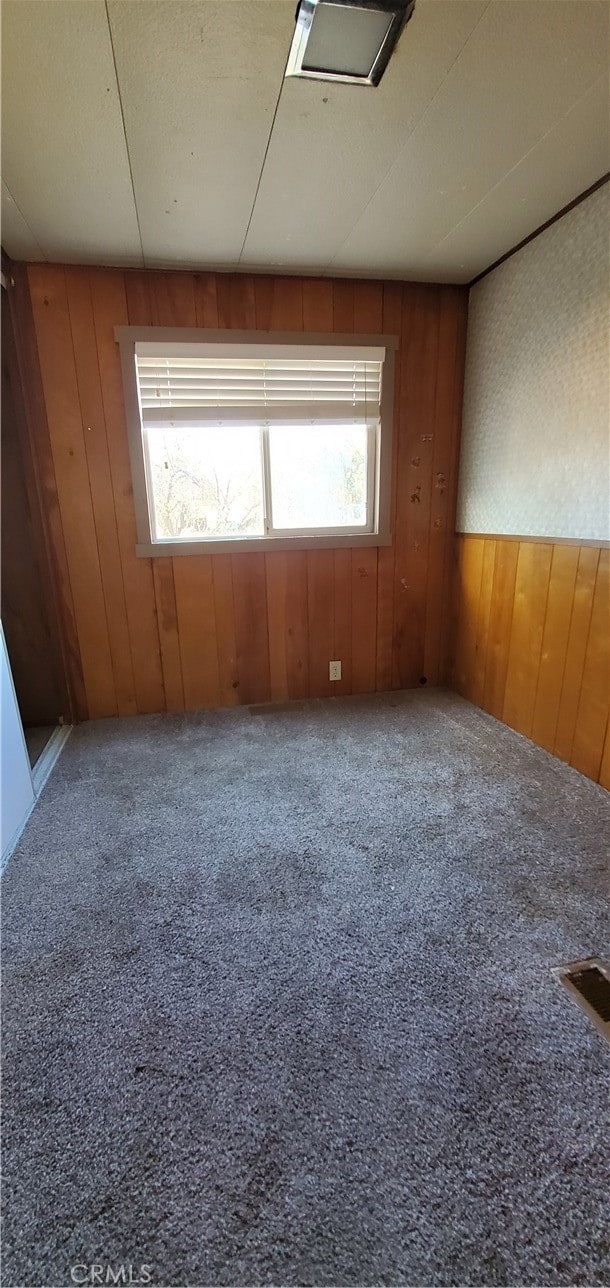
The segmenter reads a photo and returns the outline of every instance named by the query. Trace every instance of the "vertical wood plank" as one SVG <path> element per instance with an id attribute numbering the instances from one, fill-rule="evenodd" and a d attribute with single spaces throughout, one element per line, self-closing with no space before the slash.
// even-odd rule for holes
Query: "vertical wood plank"
<path id="1" fill-rule="evenodd" d="M 270 672 L 268 616 L 265 557 L 262 552 L 231 555 L 235 622 L 235 636 L 239 685 L 238 694 L 240 703 L 255 703 L 268 701 L 270 697 Z M 219 275 L 217 279 L 217 291 L 219 327 L 227 326 L 233 329 L 254 329 L 256 324 L 255 280 L 248 275 Z"/>
<path id="2" fill-rule="evenodd" d="M 377 603 L 376 608 L 377 634 L 376 659 L 376 691 L 390 691 L 393 686 L 393 650 L 394 628 L 394 546 L 378 547 Z"/>
<path id="3" fill-rule="evenodd" d="M 301 279 L 291 278 L 256 277 L 254 284 L 256 317 L 256 328 L 277 331 L 303 331 L 303 289 Z"/>
<path id="4" fill-rule="evenodd" d="M 302 695 L 302 658 L 294 657 L 294 625 L 288 622 L 289 600 L 288 569 L 291 555 L 285 551 L 266 555 L 269 652 L 271 695 L 273 700 L 282 701 L 295 695 L 295 682 L 298 693 Z M 303 331 L 303 292 L 301 279 L 257 277 L 254 284 L 257 328 L 279 331 Z"/>
<path id="5" fill-rule="evenodd" d="M 100 569 L 105 603 L 118 715 L 132 715 L 137 713 L 136 697 L 121 559 L 119 545 L 113 486 L 111 475 L 92 301 L 90 275 L 82 269 L 66 269 L 67 296 L 79 399 Z"/>
<path id="6" fill-rule="evenodd" d="M 275 701 L 303 698 L 309 696 L 308 651 L 307 584 L 306 552 L 302 551 L 269 553 L 265 556 L 268 618 L 271 697 Z"/>
<path id="7" fill-rule="evenodd" d="M 424 338 L 421 369 L 410 373 L 413 383 L 417 382 L 418 394 L 411 401 L 411 414 L 413 418 L 409 431 L 407 489 L 410 497 L 407 515 L 408 548 L 411 558 L 411 567 L 409 575 L 411 621 L 410 628 L 410 659 L 407 671 L 410 684 L 416 684 L 422 679 L 429 681 L 425 668 L 425 638 L 426 634 L 433 482 L 433 462 L 437 429 L 436 408 L 436 387 L 438 376 L 440 308 L 440 291 L 430 289 L 423 299 Z"/>
<path id="8" fill-rule="evenodd" d="M 28 272 L 51 446 L 82 665 L 88 711 L 91 718 L 118 714 L 105 604 L 81 419 L 65 277 L 63 268 L 31 266 Z"/>
<path id="9" fill-rule="evenodd" d="M 548 751 L 553 752 L 557 723 L 562 682 L 567 650 L 579 556 L 578 546 L 555 545 L 553 551 L 540 665 L 531 732 L 532 739 Z"/>
<path id="10" fill-rule="evenodd" d="M 288 554 L 280 551 L 265 554 L 269 648 L 270 686 L 271 701 L 285 701 L 289 697 L 288 682 L 286 640 L 287 625 L 286 620 L 287 564 Z"/>
<path id="11" fill-rule="evenodd" d="M 235 630 L 235 618 L 232 556 L 228 554 L 217 554 L 212 556 L 213 587 L 220 699 L 222 705 L 233 706 L 239 703 L 239 677 L 237 659 L 237 648 Z"/>
<path id="12" fill-rule="evenodd" d="M 378 552 L 376 548 L 354 548 L 352 552 L 351 569 L 352 602 L 351 607 L 351 686 L 354 693 L 375 692 L 377 680 L 377 606 L 378 584 Z M 353 282 L 352 328 L 356 334 L 371 335 L 380 334 L 383 324 L 383 288 L 379 282 Z M 345 317 L 345 330 L 349 330 L 349 313 Z"/>
<path id="13" fill-rule="evenodd" d="M 332 659 L 341 661 L 342 671 L 341 680 L 332 682 L 333 686 L 332 691 L 336 695 L 353 693 L 352 679 L 352 555 L 355 551 L 346 548 L 333 551 L 334 568 L 333 589 L 333 644 Z"/>
<path id="14" fill-rule="evenodd" d="M 531 730 L 542 645 L 552 553 L 552 545 L 521 542 L 519 548 L 503 714 L 504 721 L 519 732 L 529 737 Z"/>
<path id="15" fill-rule="evenodd" d="M 454 517 L 450 507 L 450 501 L 456 486 L 456 463 L 453 456 L 453 443 L 456 424 L 454 413 L 454 401 L 456 397 L 456 364 L 458 340 L 458 314 L 456 305 L 460 297 L 449 287 L 439 294 L 439 329 L 436 389 L 434 412 L 434 434 L 429 527 L 429 538 L 423 671 L 431 685 L 439 684 L 443 664 L 442 645 L 443 615 L 446 607 L 443 596 L 450 594 L 450 586 L 445 577 L 445 562 L 447 555 L 447 531 L 450 518 L 452 534 Z"/>
<path id="16" fill-rule="evenodd" d="M 235 628 L 240 702 L 247 704 L 265 702 L 270 699 L 270 676 L 265 557 L 262 553 L 246 553 L 232 557 L 235 616 Z"/>
<path id="17" fill-rule="evenodd" d="M 303 327 L 305 332 L 316 332 L 327 333 L 333 331 L 333 285 L 330 280 L 312 279 L 305 279 L 302 285 L 303 307 Z"/>
<path id="18" fill-rule="evenodd" d="M 185 707 L 182 674 L 179 633 L 172 560 L 168 557 L 157 557 L 152 562 L 162 667 L 165 698 L 165 707 L 168 712 L 182 711 Z"/>
<path id="19" fill-rule="evenodd" d="M 211 555 L 191 555 L 172 558 L 185 708 L 191 709 L 219 706 L 220 697 L 214 604 L 214 596 Z"/>
<path id="20" fill-rule="evenodd" d="M 398 452 L 400 417 L 401 348 L 395 352 L 395 372 L 392 459 L 392 483 L 390 525 L 392 534 L 392 545 L 378 548 L 378 566 L 376 687 L 378 691 L 387 691 L 393 687 L 394 675 L 394 600 L 396 501 L 398 481 Z M 400 340 L 402 321 L 402 283 L 385 283 L 383 287 L 382 310 L 382 326 L 384 335 L 396 335 Z"/>
<path id="21" fill-rule="evenodd" d="M 598 781 L 606 790 L 610 792 L 610 718 L 608 718 L 601 763 L 600 768 Z"/>
<path id="22" fill-rule="evenodd" d="M 353 312 L 352 327 L 346 327 L 345 331 L 353 329 L 356 334 L 369 335 L 376 335 L 383 332 L 383 283 L 372 281 L 355 281 L 353 285 Z"/>
<path id="23" fill-rule="evenodd" d="M 126 429 L 124 396 L 119 351 L 114 339 L 114 326 L 118 324 L 150 325 L 155 315 L 152 284 L 147 275 L 138 272 L 124 274 L 102 270 L 96 276 L 93 291 L 94 312 L 110 461 L 115 500 L 138 711 L 142 713 L 160 712 L 166 707 L 160 637 L 163 626 L 159 621 L 153 573 L 153 560 L 136 556 L 136 531 L 132 480 Z M 168 659 L 173 655 L 171 638 L 165 655 Z M 174 679 L 174 692 L 180 689 L 181 679 Z"/>
<path id="24" fill-rule="evenodd" d="M 580 550 L 565 664 L 563 672 L 557 724 L 553 753 L 565 761 L 570 761 L 590 627 L 594 593 L 600 554 L 599 549 L 583 546 Z"/>
<path id="25" fill-rule="evenodd" d="M 201 328 L 217 329 L 219 325 L 218 318 L 217 279 L 215 273 L 196 273 L 194 277 L 194 292 L 196 319 L 197 326 Z"/>
<path id="26" fill-rule="evenodd" d="M 332 550 L 307 550 L 308 626 L 310 696 L 315 697 L 327 696 L 332 693 L 334 687 L 329 678 L 329 664 L 334 644 L 334 559 Z"/>
<path id="27" fill-rule="evenodd" d="M 454 681 L 459 693 L 473 701 L 477 632 L 485 545 L 485 540 L 478 538 L 465 538 L 459 542 L 457 576 L 459 611 L 456 643 Z"/>
<path id="28" fill-rule="evenodd" d="M 192 672 L 186 680 L 182 673 L 182 658 L 178 628 L 178 613 L 174 575 L 175 561 L 171 559 L 164 560 L 162 569 L 156 568 L 159 561 L 156 556 L 152 561 L 157 603 L 160 644 L 167 706 L 168 710 L 178 710 L 199 705 L 198 693 L 204 706 L 214 705 L 215 684 L 211 660 L 204 654 L 207 674 L 201 676 L 201 687 L 196 686 Z M 148 273 L 152 317 L 156 325 L 163 327 L 196 327 L 198 323 L 194 275 L 182 272 L 157 271 Z M 185 555 L 180 561 L 180 609 L 182 616 L 182 628 L 189 632 L 186 648 L 187 665 L 192 666 L 194 642 L 198 632 L 198 607 L 197 598 L 204 567 Z M 209 603 L 211 567 L 205 564 L 206 592 Z M 194 615 L 191 623 L 185 624 L 186 606 L 190 603 Z M 187 583 L 192 573 L 194 585 L 189 589 Z"/>
<path id="29" fill-rule="evenodd" d="M 309 634 L 308 611 L 307 556 L 305 551 L 288 552 L 286 567 L 286 665 L 289 697 L 295 699 L 303 698 L 309 695 Z"/>
<path id="30" fill-rule="evenodd" d="M 452 591 L 453 570 L 455 565 L 454 534 L 456 525 L 458 480 L 461 434 L 467 327 L 468 293 L 458 292 L 455 302 L 457 325 L 451 422 L 451 431 L 445 528 L 445 540 L 441 626 L 440 681 L 445 683 L 450 675 L 454 602 Z"/>
<path id="31" fill-rule="evenodd" d="M 303 698 L 309 696 L 308 657 L 307 575 L 306 551 L 268 553 L 265 557 L 267 586 L 271 696 L 274 701 Z"/>
<path id="32" fill-rule="evenodd" d="M 376 656 L 377 550 L 373 548 L 352 549 L 352 692 L 357 693 L 374 692 L 376 685 Z"/>
<path id="33" fill-rule="evenodd" d="M 498 719 L 502 719 L 512 622 L 519 542 L 497 540 L 496 545 L 491 605 L 489 622 L 483 704 L 485 709 Z"/>
<path id="34" fill-rule="evenodd" d="M 127 269 L 124 274 L 125 293 L 130 325 L 157 325 L 156 308 L 153 296 L 152 277 L 147 270 L 133 270 Z"/>
<path id="35" fill-rule="evenodd" d="M 256 326 L 258 330 L 271 330 L 273 325 L 272 320 L 274 285 L 274 278 L 267 275 L 257 275 L 254 281 L 255 313 L 256 319 Z"/>
<path id="36" fill-rule="evenodd" d="M 355 617 L 367 604 L 368 622 L 367 634 L 360 636 L 353 620 L 353 635 L 359 641 L 353 678 L 354 693 L 372 693 L 378 686 L 378 681 L 387 663 L 387 638 L 391 640 L 394 612 L 393 604 L 394 556 L 390 546 L 380 546 L 377 550 L 361 552 L 368 557 L 355 564 L 358 569 L 358 590 L 354 602 Z M 354 331 L 356 335 L 377 335 L 384 331 L 384 287 L 381 282 L 354 282 Z M 387 614 L 382 631 L 378 631 L 377 610 Z M 391 686 L 391 658 L 388 677 L 387 688 Z M 374 604 L 371 603 L 371 592 L 374 588 Z M 380 576 L 384 579 L 380 590 Z M 387 559 L 387 553 L 391 553 L 391 560 Z M 353 583 L 355 578 L 353 558 Z M 354 549 L 353 556 L 360 553 Z M 386 595 L 390 588 L 390 598 Z"/>
<path id="37" fill-rule="evenodd" d="M 423 675 L 424 660 L 432 463 L 433 458 L 435 393 L 439 327 L 438 294 L 425 287 L 409 286 L 403 288 L 403 352 L 401 358 L 401 375 L 398 470 L 401 483 L 397 500 L 395 588 L 395 664 L 401 687 L 415 686 Z"/>
<path id="38" fill-rule="evenodd" d="M 71 700 L 64 670 L 65 660 L 59 645 L 59 622 L 51 570 L 47 563 L 47 551 L 27 427 L 27 417 L 20 377 L 16 330 L 10 302 L 16 279 L 11 275 L 7 289 L 3 289 L 1 303 L 2 347 L 2 418 L 0 526 L 0 546 L 2 550 L 1 614 L 15 690 L 23 726 L 72 720 Z"/>
<path id="39" fill-rule="evenodd" d="M 418 503 L 415 489 L 411 489 L 412 500 L 409 499 L 409 436 L 414 433 L 409 401 L 409 386 L 415 366 L 420 362 L 423 348 L 422 288 L 404 283 L 402 290 L 400 377 L 397 392 L 397 413 L 395 418 L 396 446 L 396 475 L 400 480 L 395 499 L 394 542 L 395 551 L 394 578 L 393 687 L 409 686 L 413 681 L 410 672 L 411 652 L 410 641 L 412 588 L 410 582 L 412 560 L 409 545 L 409 526 L 408 505 Z"/>
<path id="40" fill-rule="evenodd" d="M 458 672 L 457 651 L 461 605 L 460 601 L 461 585 L 461 567 L 462 553 L 465 537 L 460 534 L 456 534 L 452 547 L 451 575 L 449 580 L 450 594 L 450 601 L 449 606 L 445 613 L 445 628 L 450 634 L 450 641 L 442 664 L 446 669 L 442 671 L 443 682 L 457 689 L 456 677 Z"/>
<path id="41" fill-rule="evenodd" d="M 608 721 L 610 678 L 610 551 L 604 548 L 600 553 L 593 599 L 590 626 L 581 684 L 570 763 L 581 772 L 597 781 L 603 756 L 605 734 Z"/>
<path id="42" fill-rule="evenodd" d="M 150 274 L 150 280 L 155 312 L 155 324 L 164 327 L 195 327 L 197 323 L 195 300 L 194 281 L 192 274 L 183 272 L 158 271 Z"/>
<path id="43" fill-rule="evenodd" d="M 254 279 L 250 276 L 218 273 L 216 280 L 218 319 L 219 329 L 250 330 L 256 328 L 256 317 Z"/>
<path id="44" fill-rule="evenodd" d="M 352 333 L 354 329 L 354 317 L 355 287 L 353 281 L 337 279 L 332 282 L 333 295 L 333 331 L 339 333 Z"/>
<path id="45" fill-rule="evenodd" d="M 492 598 L 496 543 L 492 540 L 484 540 L 479 600 L 477 614 L 472 686 L 472 701 L 480 707 L 483 703 L 490 617 Z"/>
<path id="46" fill-rule="evenodd" d="M 351 550 L 335 550 L 335 575 L 333 579 L 333 634 L 332 657 L 333 661 L 341 662 L 341 680 L 331 680 L 331 692 L 335 698 L 342 693 L 358 692 L 354 687 L 354 668 L 353 664 L 354 644 L 353 610 L 354 602 L 353 572 L 351 572 Z M 332 285 L 332 330 L 349 335 L 354 331 L 356 287 L 354 281 L 334 281 Z"/>
<path id="47" fill-rule="evenodd" d="M 50 622 L 57 633 L 58 665 L 63 664 L 67 686 L 69 708 L 65 713 L 67 720 L 87 719 L 88 711 L 80 648 L 67 560 L 62 518 L 58 500 L 57 488 L 39 360 L 27 267 L 22 264 L 14 264 L 12 270 L 14 284 L 9 296 L 9 305 L 13 324 L 21 393 L 24 407 L 27 444 L 32 465 L 33 493 L 38 503 L 43 540 L 54 585 L 49 587 L 48 605 Z"/>

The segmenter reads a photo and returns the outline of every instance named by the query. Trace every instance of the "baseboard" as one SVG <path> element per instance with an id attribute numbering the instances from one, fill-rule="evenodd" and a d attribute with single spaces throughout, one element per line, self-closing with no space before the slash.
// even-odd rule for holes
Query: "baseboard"
<path id="1" fill-rule="evenodd" d="M 44 749 L 32 770 L 32 778 L 36 800 L 42 791 L 72 730 L 72 725 L 60 725 L 55 728 Z"/>
<path id="2" fill-rule="evenodd" d="M 2 855 L 0 866 L 0 873 L 4 872 L 7 863 L 13 853 L 54 767 L 63 749 L 72 730 L 72 725 L 61 725 L 54 730 L 42 753 L 31 772 L 34 794 L 34 798 Z"/>

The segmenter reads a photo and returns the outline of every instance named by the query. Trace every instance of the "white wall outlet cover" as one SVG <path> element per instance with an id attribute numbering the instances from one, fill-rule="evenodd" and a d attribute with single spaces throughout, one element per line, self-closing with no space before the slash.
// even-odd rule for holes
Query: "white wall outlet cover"
<path id="1" fill-rule="evenodd" d="M 332 681 L 336 681 L 341 679 L 341 660 L 335 660 L 329 662 L 329 679 Z"/>

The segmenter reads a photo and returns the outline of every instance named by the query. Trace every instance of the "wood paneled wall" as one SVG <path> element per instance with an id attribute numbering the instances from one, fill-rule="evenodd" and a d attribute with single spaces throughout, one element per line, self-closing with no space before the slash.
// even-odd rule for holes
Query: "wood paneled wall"
<path id="1" fill-rule="evenodd" d="M 610 677 L 610 550 L 588 545 L 467 536 L 456 537 L 453 684 L 465 697 L 610 790 L 610 729 L 608 724 Z"/>
<path id="2" fill-rule="evenodd" d="M 465 288 L 200 273 L 106 270 L 31 265 L 27 274 L 44 397 L 44 414 L 37 425 L 45 504 L 54 546 L 77 719 L 389 689 L 445 679 L 467 299 Z M 118 350 L 113 337 L 114 326 L 132 324 L 398 334 L 400 341 L 397 366 L 391 547 L 358 549 L 137 558 L 134 514 Z M 343 680 L 330 684 L 327 665 L 332 658 L 342 659 Z"/>
<path id="3" fill-rule="evenodd" d="M 15 331 L 6 292 L 2 289 L 2 405 L 0 528 L 1 568 L 0 572 L 1 616 L 20 715 L 24 726 L 52 725 L 68 715 L 70 703 L 65 684 L 58 623 L 53 594 L 53 578 L 49 565 L 27 427 L 24 393 L 17 353 Z"/>

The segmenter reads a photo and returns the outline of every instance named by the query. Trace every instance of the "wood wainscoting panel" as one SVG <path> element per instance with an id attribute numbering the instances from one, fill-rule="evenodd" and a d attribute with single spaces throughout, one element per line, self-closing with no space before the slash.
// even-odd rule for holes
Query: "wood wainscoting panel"
<path id="1" fill-rule="evenodd" d="M 536 698 L 534 706 L 531 737 L 549 752 L 554 752 L 556 730 L 562 689 L 580 550 L 577 546 L 557 545 L 553 547 Z"/>
<path id="2" fill-rule="evenodd" d="M 456 541 L 453 614 L 456 625 L 452 669 L 452 685 L 465 697 L 604 786 L 610 787 L 610 735 L 608 731 L 610 684 L 610 551 L 606 548 L 508 538 L 458 535 Z"/>
<path id="3" fill-rule="evenodd" d="M 519 732 L 529 737 L 531 732 L 541 657 L 552 553 L 552 546 L 524 543 L 519 545 L 510 640 L 502 719 Z"/>
<path id="4" fill-rule="evenodd" d="M 581 687 L 589 637 L 592 611 L 600 556 L 600 550 L 585 546 L 580 551 L 560 699 L 557 725 L 553 750 L 562 759 L 570 761 L 579 703 Z"/>
<path id="5" fill-rule="evenodd" d="M 600 552 L 588 638 L 571 753 L 571 764 L 589 777 L 599 779 L 609 712 L 610 648 L 610 551 L 605 549 Z"/>
<path id="6" fill-rule="evenodd" d="M 33 315 L 55 487 L 45 501 L 69 583 L 70 617 L 65 631 L 76 633 L 84 693 L 79 713 L 101 716 L 367 692 L 448 680 L 447 638 L 451 628 L 451 578 L 468 290 L 460 287 L 150 270 L 119 270 L 35 264 L 21 275 L 19 288 Z M 387 547 L 144 558 L 136 556 L 135 522 L 119 353 L 113 327 L 123 324 L 366 334 L 397 335 L 392 490 L 392 545 Z M 329 661 L 342 661 L 342 680 L 329 681 Z"/>

